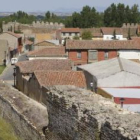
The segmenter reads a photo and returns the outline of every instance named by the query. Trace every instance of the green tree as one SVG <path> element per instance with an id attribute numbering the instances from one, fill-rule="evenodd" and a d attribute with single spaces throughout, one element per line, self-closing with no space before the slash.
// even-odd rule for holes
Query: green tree
<path id="1" fill-rule="evenodd" d="M 139 23 L 140 21 L 140 14 L 138 9 L 138 5 L 134 4 L 136 5 L 133 5 L 131 8 L 127 5 L 126 7 L 125 5 L 120 3 L 117 5 L 115 5 L 114 3 L 112 4 L 105 10 L 104 15 L 104 22 L 105 26 L 116 27 L 114 26 L 119 27 L 120 27 L 124 24 L 122 23 Z"/>
<path id="2" fill-rule="evenodd" d="M 114 28 L 113 34 L 113 38 L 112 39 L 116 40 L 116 30 Z"/>
<path id="3" fill-rule="evenodd" d="M 131 9 L 131 19 L 130 23 L 139 23 L 140 21 L 140 14 L 138 9 L 138 5 L 134 4 Z"/>
<path id="4" fill-rule="evenodd" d="M 92 38 L 92 33 L 89 31 L 83 31 L 82 35 L 81 36 L 83 40 L 91 40 Z"/>
<path id="5" fill-rule="evenodd" d="M 79 40 L 79 36 L 74 36 L 73 39 L 75 40 Z"/>
<path id="6" fill-rule="evenodd" d="M 46 19 L 50 19 L 51 17 L 50 11 L 47 11 L 45 15 Z"/>
<path id="7" fill-rule="evenodd" d="M 131 35 L 130 28 L 129 28 L 128 33 L 128 35 L 127 39 L 130 40 L 131 40 Z"/>

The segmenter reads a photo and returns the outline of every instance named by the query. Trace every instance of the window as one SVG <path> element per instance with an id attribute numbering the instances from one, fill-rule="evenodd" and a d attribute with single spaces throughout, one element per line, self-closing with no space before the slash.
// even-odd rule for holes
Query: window
<path id="1" fill-rule="evenodd" d="M 104 58 L 107 59 L 108 59 L 108 51 L 105 51 L 104 54 Z"/>
<path id="2" fill-rule="evenodd" d="M 65 33 L 63 33 L 63 36 L 65 36 Z"/>
<path id="3" fill-rule="evenodd" d="M 69 37 L 70 36 L 73 34 L 69 33 Z"/>
<path id="4" fill-rule="evenodd" d="M 77 54 L 77 58 L 80 59 L 81 59 L 81 51 L 78 51 Z"/>
<path id="5" fill-rule="evenodd" d="M 88 55 L 89 59 L 90 60 L 97 60 L 98 56 L 98 52 L 95 50 L 91 50 L 93 51 L 89 51 L 89 57 Z"/>

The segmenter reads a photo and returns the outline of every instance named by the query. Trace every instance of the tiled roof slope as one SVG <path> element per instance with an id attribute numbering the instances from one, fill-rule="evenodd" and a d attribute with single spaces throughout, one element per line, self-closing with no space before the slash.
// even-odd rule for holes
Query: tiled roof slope
<path id="1" fill-rule="evenodd" d="M 106 40 L 94 40 L 96 41 L 88 40 L 67 40 L 66 45 L 66 49 L 140 49 L 140 45 L 139 41 L 133 40 L 120 40 L 122 41 L 116 40 L 117 41 L 111 40 L 112 41 Z"/>
<path id="2" fill-rule="evenodd" d="M 80 29 L 78 28 L 63 28 L 62 27 L 61 32 L 75 32 L 73 33 L 77 32 L 80 32 Z"/>
<path id="3" fill-rule="evenodd" d="M 83 88 L 86 88 L 86 80 L 84 75 L 83 72 L 71 71 L 38 71 L 34 72 L 34 73 L 37 79 L 41 86 L 47 86 L 62 85 L 72 85 Z"/>
<path id="4" fill-rule="evenodd" d="M 45 48 L 38 50 L 32 51 L 28 53 L 28 56 L 65 56 L 66 55 L 65 51 L 65 47 L 52 47 L 54 48 L 51 47 L 49 48 Z"/>
<path id="5" fill-rule="evenodd" d="M 41 60 L 37 60 L 25 61 L 16 63 L 16 67 L 19 67 L 21 73 L 32 73 L 37 70 L 71 70 L 72 64 L 72 62 L 71 61 L 67 59 L 62 59 L 64 60 L 60 59 L 39 59 Z"/>
<path id="6" fill-rule="evenodd" d="M 121 35 L 123 34 L 123 32 L 121 28 L 113 27 L 102 27 L 101 30 L 104 35 L 113 35 L 114 29 L 116 32 L 116 34 Z"/>

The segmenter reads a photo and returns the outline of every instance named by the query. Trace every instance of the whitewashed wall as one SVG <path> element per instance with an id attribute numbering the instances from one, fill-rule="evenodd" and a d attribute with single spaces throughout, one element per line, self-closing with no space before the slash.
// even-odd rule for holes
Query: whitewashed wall
<path id="1" fill-rule="evenodd" d="M 28 59 L 30 60 L 39 59 L 67 59 L 67 57 L 29 57 Z"/>
<path id="2" fill-rule="evenodd" d="M 103 35 L 103 40 L 112 40 L 113 36 L 114 35 Z M 123 38 L 123 35 L 116 35 L 116 39 L 121 40 L 128 40 L 125 38 Z"/>
<path id="3" fill-rule="evenodd" d="M 122 50 L 118 51 L 119 55 L 121 58 L 130 59 L 139 59 L 140 61 L 140 50 Z"/>

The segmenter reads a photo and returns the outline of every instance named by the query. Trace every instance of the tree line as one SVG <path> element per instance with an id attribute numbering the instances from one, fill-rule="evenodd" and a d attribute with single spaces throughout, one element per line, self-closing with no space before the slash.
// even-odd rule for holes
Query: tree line
<path id="1" fill-rule="evenodd" d="M 29 15 L 26 13 L 22 11 L 18 11 L 18 12 L 6 17 L 1 17 L 0 20 L 0 26 L 2 26 L 2 21 L 5 21 L 6 23 L 12 21 L 16 21 L 20 23 L 26 24 L 30 24 L 34 21 L 40 20 L 43 21 L 53 22 L 64 23 L 66 27 L 71 27 L 88 28 L 105 26 L 108 27 L 120 27 L 124 24 L 122 23 L 140 23 L 140 14 L 138 5 L 135 4 L 131 7 L 127 5 L 121 4 L 123 3 L 116 4 L 112 3 L 104 12 L 99 12 L 93 7 L 88 6 L 84 6 L 81 12 L 74 12 L 71 16 L 67 17 L 63 17 L 57 16 L 49 11 L 46 12 L 45 16 L 37 16 Z"/>

